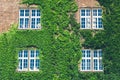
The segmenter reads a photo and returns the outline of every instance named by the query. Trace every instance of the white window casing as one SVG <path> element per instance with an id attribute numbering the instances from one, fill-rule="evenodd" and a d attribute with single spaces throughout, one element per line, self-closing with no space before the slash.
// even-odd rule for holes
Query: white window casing
<path id="1" fill-rule="evenodd" d="M 102 50 L 100 49 L 95 50 L 87 49 L 83 49 L 82 52 L 82 59 L 80 65 L 80 71 L 103 71 L 102 57 Z"/>
<path id="2" fill-rule="evenodd" d="M 20 52 L 19 50 L 18 57 L 19 64 L 18 67 L 18 71 L 39 71 L 40 62 L 39 57 L 39 51 L 37 50 L 21 50 Z"/>
<path id="3" fill-rule="evenodd" d="M 102 9 L 100 8 L 81 8 L 80 11 L 80 29 L 103 29 L 102 16 Z"/>
<path id="4" fill-rule="evenodd" d="M 22 29 L 41 29 L 41 21 L 40 23 L 41 19 L 40 21 L 41 17 L 40 10 L 38 9 L 20 9 L 19 12 L 19 27 L 17 28 Z"/>

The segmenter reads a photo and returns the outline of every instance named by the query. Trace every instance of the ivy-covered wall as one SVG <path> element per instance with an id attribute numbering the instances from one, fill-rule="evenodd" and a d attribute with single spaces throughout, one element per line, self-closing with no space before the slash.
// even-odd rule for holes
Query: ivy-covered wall
<path id="1" fill-rule="evenodd" d="M 66 1 L 60 0 L 61 1 L 56 0 L 52 1 L 53 0 L 40 0 L 42 1 L 36 0 L 24 0 L 23 3 L 26 4 L 31 5 L 29 4 L 34 4 L 38 5 L 41 12 L 41 19 L 42 29 L 40 30 L 18 30 L 18 25 L 12 25 L 12 28 L 7 32 L 0 35 L 0 80 L 78 80 L 79 71 L 78 70 L 78 65 L 81 55 L 81 51 L 80 53 L 81 48 L 80 41 L 80 35 L 78 31 L 79 29 L 79 25 L 76 23 L 73 15 L 76 10 L 77 12 L 77 7 L 75 2 L 74 0 L 68 1 L 70 0 L 64 0 Z M 18 63 L 18 54 L 19 50 L 25 49 L 31 47 L 36 47 L 40 52 L 40 67 L 39 72 L 19 72 L 17 71 Z"/>
<path id="2" fill-rule="evenodd" d="M 82 40 L 83 39 L 84 39 L 84 43 L 83 41 L 82 46 L 86 48 L 97 49 L 102 49 L 103 51 L 103 58 L 102 58 L 103 60 L 104 72 L 100 73 L 100 71 L 97 75 L 97 73 L 83 73 L 84 75 L 85 76 L 81 75 L 80 74 L 81 78 L 81 79 L 86 80 L 119 80 L 120 78 L 120 62 L 119 64 L 120 60 L 120 27 L 119 22 L 120 18 L 119 17 L 120 11 L 119 7 L 120 7 L 118 4 L 120 3 L 119 0 L 99 0 L 97 1 L 101 4 L 103 11 L 103 22 L 104 30 L 80 30 Z"/>
<path id="3" fill-rule="evenodd" d="M 119 80 L 120 73 L 120 63 L 119 65 L 120 57 L 120 36 L 119 31 L 120 33 L 119 20 L 119 14 L 120 10 L 118 5 L 119 1 L 117 0 L 111 1 L 113 0 L 98 0 L 103 7 L 103 14 L 104 30 L 100 30 L 96 31 L 92 30 L 79 30 L 79 26 L 76 22 L 74 18 L 74 14 L 77 10 L 76 2 L 73 0 L 41 0 L 23 0 L 23 4 L 27 4 L 29 5 L 34 4 L 38 5 L 41 12 L 41 19 L 42 29 L 40 30 L 19 30 L 17 29 L 18 25 L 12 25 L 12 28 L 7 32 L 0 35 L 0 80 Z M 80 63 L 81 57 L 81 46 L 87 48 L 98 49 L 102 49 L 103 51 L 103 56 L 104 72 L 80 72 L 78 69 L 78 64 Z M 29 47 L 33 47 L 33 46 L 37 48 L 40 52 L 40 71 L 38 72 L 19 72 L 16 70 L 18 66 L 18 51 L 22 49 L 25 49 Z M 81 39 L 84 38 L 85 42 L 80 44 L 80 39 Z"/>
<path id="4" fill-rule="evenodd" d="M 108 80 L 119 80 L 120 78 L 120 21 L 119 23 L 120 19 L 120 8 L 119 8 L 120 6 L 119 5 L 120 1 L 118 0 L 99 0 L 100 4 L 105 7 L 104 12 L 103 18 L 105 31 L 104 32 L 104 43 L 105 47 L 103 48 L 104 50 L 104 60 L 105 58 L 104 62 L 105 70 L 104 69 L 105 79 Z"/>

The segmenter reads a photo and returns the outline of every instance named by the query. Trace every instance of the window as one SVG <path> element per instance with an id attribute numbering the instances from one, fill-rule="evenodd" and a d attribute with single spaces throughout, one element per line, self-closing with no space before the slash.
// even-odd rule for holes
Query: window
<path id="1" fill-rule="evenodd" d="M 80 11 L 80 23 L 81 27 L 79 28 L 84 29 L 103 29 L 102 18 L 102 9 L 100 8 L 92 8 L 94 9 L 86 8 L 82 8 Z"/>
<path id="2" fill-rule="evenodd" d="M 40 10 L 36 9 L 20 9 L 19 12 L 19 29 L 40 29 L 41 28 L 40 19 L 41 15 L 40 17 Z"/>
<path id="3" fill-rule="evenodd" d="M 19 63 L 18 67 L 18 71 L 39 71 L 40 62 L 39 57 L 39 51 L 37 50 L 21 50 L 20 52 L 19 50 L 18 57 Z"/>
<path id="4" fill-rule="evenodd" d="M 97 50 L 93 50 L 86 49 L 82 50 L 82 60 L 80 66 L 80 70 L 83 71 L 103 71 L 102 60 L 102 50 L 101 49 Z"/>

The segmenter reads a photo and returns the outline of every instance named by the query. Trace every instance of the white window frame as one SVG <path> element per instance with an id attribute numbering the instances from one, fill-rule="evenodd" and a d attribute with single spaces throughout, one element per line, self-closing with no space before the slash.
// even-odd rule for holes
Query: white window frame
<path id="1" fill-rule="evenodd" d="M 84 71 L 86 72 L 93 71 L 91 72 L 103 71 L 102 57 L 102 50 L 100 49 L 95 50 L 87 49 L 83 49 L 82 52 L 82 58 L 80 65 L 80 71 Z M 94 60 L 98 60 L 97 61 L 98 66 L 97 64 L 97 70 L 94 68 L 95 66 Z M 90 65 L 90 69 L 88 68 L 87 70 L 87 67 L 89 67 L 88 65 L 89 65 L 87 62 L 87 60 L 90 60 Z M 87 57 L 87 51 L 91 52 L 90 53 L 90 57 Z M 94 56 L 94 51 L 97 51 L 97 57 Z M 85 60 L 85 63 L 84 66 L 82 61 Z M 85 56 L 84 57 L 83 52 L 85 52 Z M 100 53 L 101 51 L 101 55 L 99 55 Z M 102 61 L 101 62 L 101 63 L 98 62 Z M 85 65 L 85 69 L 84 67 Z"/>
<path id="2" fill-rule="evenodd" d="M 37 68 L 36 63 L 37 60 L 39 60 L 39 64 L 37 64 L 37 65 L 39 65 L 40 68 L 40 59 L 39 59 L 39 55 L 38 56 L 36 56 L 37 53 L 36 53 L 38 50 L 35 49 L 34 50 L 21 50 L 21 51 L 19 51 L 19 53 L 18 53 L 18 68 L 17 69 L 18 71 L 39 71 L 39 68 Z M 32 66 L 30 65 L 32 63 L 30 62 L 31 59 L 34 60 L 34 68 L 32 69 L 30 68 Z M 29 61 L 27 62 L 27 68 L 24 68 L 24 60 L 27 59 Z M 27 51 L 28 52 L 27 57 L 24 56 L 24 51 Z M 31 51 L 34 51 L 34 57 L 31 57 Z M 22 60 L 22 66 L 20 64 L 19 60 Z M 20 52 L 22 52 L 22 57 L 19 56 Z M 40 54 L 39 52 L 38 54 Z M 22 67 L 22 69 L 20 67 Z"/>
<path id="3" fill-rule="evenodd" d="M 20 9 L 19 9 L 19 25 L 18 29 L 41 29 L 41 13 L 40 11 L 40 16 L 37 16 L 37 10 L 41 11 L 38 9 L 26 9 L 22 8 Z M 32 22 L 32 18 L 35 18 L 35 28 L 32 28 L 32 24 L 31 26 Z M 23 18 L 24 19 L 23 23 L 23 27 L 20 27 L 20 19 Z M 25 27 L 25 19 L 28 18 L 29 19 L 28 23 L 28 27 Z M 29 10 L 29 16 L 25 16 L 25 10 Z M 20 16 L 21 11 L 20 13 L 20 11 L 23 10 L 24 10 L 24 16 Z M 36 11 L 35 16 L 32 16 L 32 10 L 35 10 Z M 36 19 L 40 19 L 40 21 L 38 25 Z"/>
<path id="4" fill-rule="evenodd" d="M 85 10 L 85 17 L 84 15 L 83 17 L 81 13 L 80 15 L 80 24 L 82 24 L 82 18 L 85 18 L 85 28 L 81 28 L 84 29 L 90 29 L 91 27 L 90 23 L 91 25 L 91 10 L 88 8 L 83 8 L 80 10 L 80 14 L 81 12 L 82 14 L 82 10 Z M 90 16 L 87 16 L 87 10 L 90 10 Z M 88 20 L 89 18 L 89 22 Z"/>
<path id="5" fill-rule="evenodd" d="M 83 64 L 81 60 L 81 71 L 82 71 L 86 70 L 84 71 L 90 71 L 92 69 L 87 69 L 88 65 L 87 60 L 90 60 L 90 64 L 91 66 L 91 56 L 90 58 L 91 54 L 88 58 L 88 54 L 85 54 L 91 50 L 87 50 L 83 52 L 85 52 L 84 57 L 83 54 L 81 55 L 83 56 L 82 59 L 83 60 L 85 61 L 84 66 L 83 65 L 82 67 Z M 84 70 L 82 68 L 84 67 Z M 92 67 L 90 67 L 90 68 L 91 68 Z"/>
<path id="6" fill-rule="evenodd" d="M 102 15 L 100 16 L 98 15 L 98 10 L 102 10 L 101 8 L 80 8 L 80 29 L 103 29 L 103 23 L 101 24 L 101 28 L 99 27 L 99 24 L 98 24 L 99 23 L 98 20 L 99 18 L 102 19 Z M 85 28 L 82 27 L 82 18 L 85 18 Z M 96 14 L 97 14 L 97 16 L 95 16 L 93 15 L 93 10 L 97 10 L 97 13 Z M 82 16 L 82 10 L 85 10 L 85 16 Z M 87 16 L 87 10 L 90 10 L 90 16 Z M 88 17 L 90 21 L 87 21 Z M 93 19 L 97 19 L 97 21 Z M 95 21 L 97 24 L 94 23 Z M 94 27 L 94 26 L 96 26 Z M 102 14 L 102 13 L 101 13 Z M 102 21 L 101 21 L 102 22 Z M 89 27 L 88 27 L 89 26 Z M 97 27 L 96 27 L 97 26 Z"/>

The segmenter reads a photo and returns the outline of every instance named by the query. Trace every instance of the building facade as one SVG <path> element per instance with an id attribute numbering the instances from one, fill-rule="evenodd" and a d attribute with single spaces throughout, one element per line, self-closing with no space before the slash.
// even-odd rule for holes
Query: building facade
<path id="1" fill-rule="evenodd" d="M 19 19 L 20 16 L 19 16 L 19 11 L 21 8 L 24 8 L 24 9 L 28 7 L 26 5 L 21 4 L 21 0 L 2 0 L 0 1 L 0 7 L 1 9 L 0 9 L 0 32 L 4 32 L 7 31 L 10 27 L 13 24 L 16 24 L 16 23 L 19 24 L 19 22 L 20 20 Z M 79 24 L 81 22 L 81 20 L 83 20 L 83 22 L 82 23 L 84 23 L 85 20 L 87 22 L 89 23 L 88 26 L 86 25 L 87 26 L 86 29 L 89 29 L 91 27 L 89 24 L 91 24 L 93 22 L 91 21 L 92 18 L 91 18 L 92 15 L 91 15 L 92 13 L 91 13 L 93 8 L 97 9 L 100 8 L 100 4 L 96 0 L 76 0 L 78 6 L 78 11 L 76 12 L 75 17 L 76 17 L 76 19 Z M 90 11 L 88 12 L 89 15 L 89 12 L 90 12 L 90 15 L 88 16 L 87 17 L 89 18 L 88 20 L 86 19 L 87 20 L 81 19 L 82 16 L 80 16 L 80 13 L 81 13 L 81 9 L 84 9 L 83 12 L 84 13 L 84 10 L 86 11 Z M 32 6 L 34 9 L 36 6 Z M 84 24 L 83 24 L 83 27 L 85 27 Z M 98 20 L 101 21 L 101 19 Z M 100 26 L 102 28 L 102 26 Z M 95 20 L 92 20 L 95 21 Z M 98 16 L 99 17 L 99 16 Z M 95 23 L 95 22 L 94 22 Z M 84 28 L 83 28 L 84 29 Z"/>
<path id="2" fill-rule="evenodd" d="M 1 0 L 0 3 L 0 32 L 4 32 L 10 29 L 10 26 L 13 24 L 18 24 L 18 29 L 39 29 L 41 28 L 40 19 L 40 12 L 37 8 L 37 6 L 33 5 L 28 8 L 27 5 L 25 5 L 21 4 L 20 0 Z M 75 17 L 78 23 L 80 23 L 80 29 L 103 29 L 102 20 L 102 10 L 99 3 L 95 0 L 76 0 L 78 6 L 78 10 L 75 15 Z M 82 71 L 101 71 L 103 70 L 102 63 L 102 51 L 101 49 L 95 50 L 87 49 L 83 49 L 82 52 L 83 56 L 82 57 L 82 61 L 80 65 L 81 66 L 80 69 Z M 18 71 L 32 71 L 32 69 L 36 71 L 38 71 L 38 69 L 32 68 L 32 65 L 36 64 L 36 68 L 38 68 L 39 63 L 39 59 L 34 59 L 34 57 L 26 55 L 29 51 L 29 55 L 32 54 L 32 52 L 28 50 L 24 50 L 19 53 L 19 66 Z M 36 54 L 36 50 L 35 52 L 33 51 L 33 55 Z M 33 61 L 30 61 L 29 59 L 30 57 Z M 26 69 L 26 66 L 30 66 L 28 67 Z M 37 62 L 33 63 L 35 61 L 34 60 Z M 33 59 L 31 58 L 33 57 Z"/>

